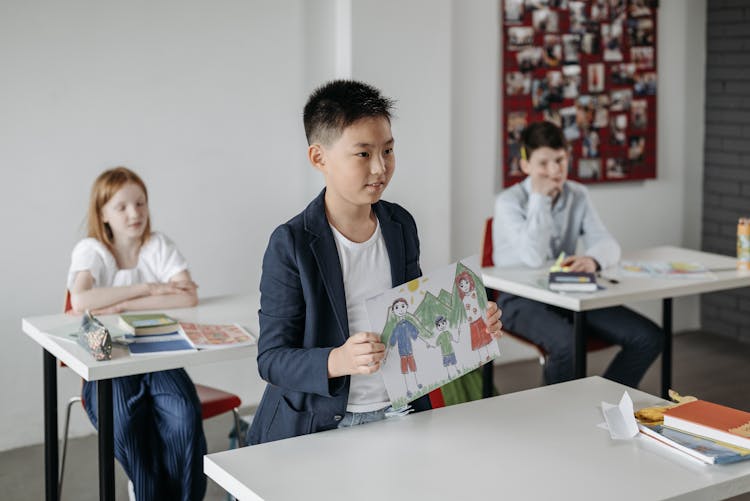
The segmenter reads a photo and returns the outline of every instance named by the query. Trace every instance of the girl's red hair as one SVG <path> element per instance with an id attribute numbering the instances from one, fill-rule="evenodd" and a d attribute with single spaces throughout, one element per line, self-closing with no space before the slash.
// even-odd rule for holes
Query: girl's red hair
<path id="1" fill-rule="evenodd" d="M 468 281 L 470 285 L 470 291 L 475 289 L 475 283 L 473 279 L 470 274 L 466 271 L 462 271 L 459 275 L 456 276 L 455 281 L 460 297 L 463 298 L 465 294 L 463 290 L 458 286 L 460 280 L 464 279 Z"/>

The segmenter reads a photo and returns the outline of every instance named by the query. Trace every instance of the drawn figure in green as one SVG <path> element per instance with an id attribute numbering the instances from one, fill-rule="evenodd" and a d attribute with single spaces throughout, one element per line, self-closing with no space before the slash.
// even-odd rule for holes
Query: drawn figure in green
<path id="1" fill-rule="evenodd" d="M 444 316 L 440 315 L 435 318 L 435 329 L 437 336 L 435 343 L 441 348 L 443 366 L 446 368 L 448 379 L 458 377 L 459 373 L 457 365 L 457 360 L 454 348 L 453 343 L 458 343 L 459 340 L 453 336 L 448 326 L 447 320 Z M 451 369 L 453 369 L 454 374 L 451 376 Z"/>

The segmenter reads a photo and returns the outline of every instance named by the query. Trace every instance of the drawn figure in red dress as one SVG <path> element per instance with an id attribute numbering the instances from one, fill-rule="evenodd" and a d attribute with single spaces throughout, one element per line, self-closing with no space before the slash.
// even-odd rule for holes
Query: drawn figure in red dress
<path id="1" fill-rule="evenodd" d="M 457 291 L 463 304 L 463 310 L 466 320 L 469 325 L 469 329 L 471 342 L 471 349 L 477 353 L 481 362 L 489 360 L 490 358 L 488 346 L 493 338 L 487 331 L 487 325 L 482 315 L 483 311 L 481 307 L 474 280 L 469 272 L 465 270 L 456 276 L 455 281 L 457 287 Z M 484 307 L 486 308 L 486 298 L 482 295 L 485 303 Z"/>

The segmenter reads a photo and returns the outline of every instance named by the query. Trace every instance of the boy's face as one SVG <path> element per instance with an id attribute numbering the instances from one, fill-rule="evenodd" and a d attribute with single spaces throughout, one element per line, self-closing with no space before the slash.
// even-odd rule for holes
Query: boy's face
<path id="1" fill-rule="evenodd" d="M 534 150 L 531 155 L 527 160 L 521 160 L 521 170 L 530 177 L 533 190 L 549 196 L 555 196 L 560 193 L 567 178 L 568 168 L 568 159 L 566 149 L 554 149 L 544 146 Z"/>
<path id="2" fill-rule="evenodd" d="M 394 141 L 388 119 L 381 117 L 367 117 L 359 120 L 345 128 L 340 136 L 329 145 L 313 144 L 308 148 L 308 156 L 311 163 L 324 174 L 326 181 L 326 202 L 337 207 L 368 207 L 380 199 L 392 176 L 395 168 Z"/>
<path id="3" fill-rule="evenodd" d="M 441 320 L 436 323 L 436 327 L 438 331 L 442 331 L 446 329 L 447 323 L 447 321 L 445 320 Z"/>

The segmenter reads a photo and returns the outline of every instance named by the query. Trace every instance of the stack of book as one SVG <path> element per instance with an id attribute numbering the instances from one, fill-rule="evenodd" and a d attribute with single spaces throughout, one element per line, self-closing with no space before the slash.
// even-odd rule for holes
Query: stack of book
<path id="1" fill-rule="evenodd" d="M 121 314 L 119 321 L 119 327 L 129 333 L 126 337 L 130 354 L 136 356 L 195 351 L 196 349 L 184 333 L 180 329 L 177 321 L 164 313 L 149 313 L 145 314 Z"/>
<path id="2" fill-rule="evenodd" d="M 721 464 L 750 459 L 750 413 L 702 400 L 696 400 L 668 409 L 664 413 L 664 425 L 638 425 L 643 434 L 707 464 Z"/>
<path id="3" fill-rule="evenodd" d="M 584 272 L 558 271 L 549 272 L 548 289 L 560 292 L 592 292 L 597 290 L 597 285 L 596 278 L 594 273 Z"/>

